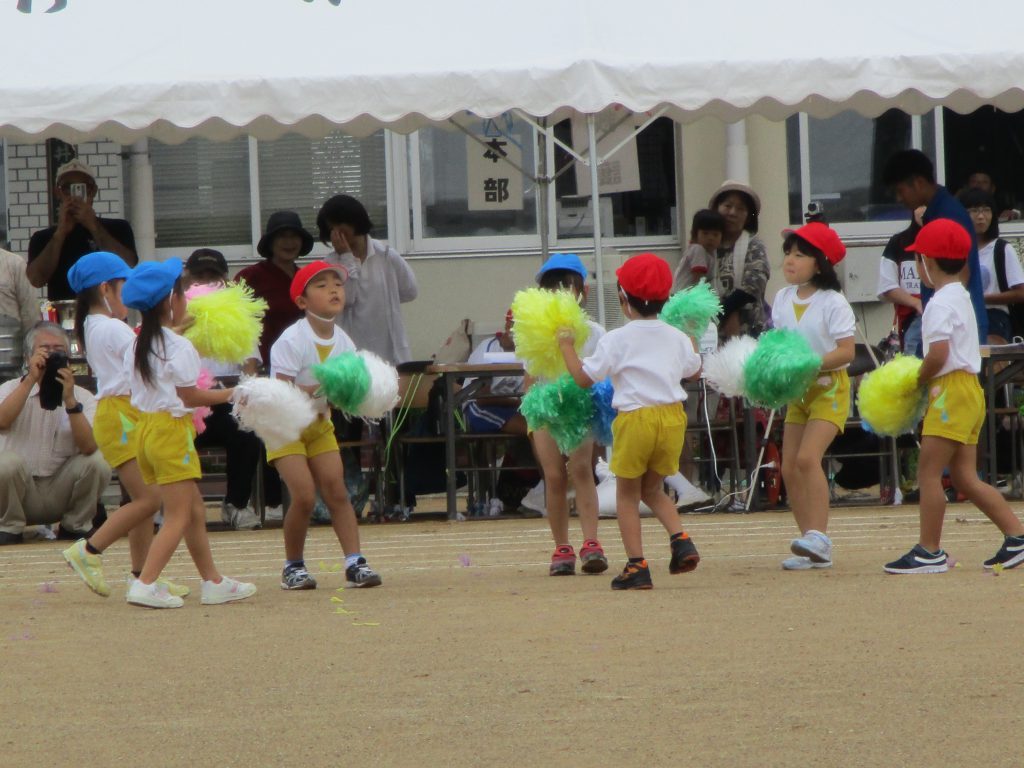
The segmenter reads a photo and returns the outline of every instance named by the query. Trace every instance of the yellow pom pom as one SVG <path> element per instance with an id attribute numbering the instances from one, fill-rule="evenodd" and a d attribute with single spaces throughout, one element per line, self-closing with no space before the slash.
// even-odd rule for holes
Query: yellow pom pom
<path id="1" fill-rule="evenodd" d="M 517 356 L 524 361 L 527 372 L 536 377 L 554 379 L 567 371 L 559 346 L 558 339 L 560 329 L 571 329 L 575 337 L 574 346 L 578 353 L 583 347 L 590 333 L 586 315 L 573 294 L 567 291 L 550 291 L 537 288 L 530 288 L 518 291 L 511 305 L 514 319 L 513 332 Z"/>
<path id="2" fill-rule="evenodd" d="M 918 385 L 918 374 L 923 361 L 913 356 L 897 355 L 894 359 L 864 377 L 859 387 L 857 401 L 859 412 L 865 426 L 871 431 L 884 436 L 896 436 L 912 430 L 920 419 L 927 404 L 926 390 Z"/>
<path id="3" fill-rule="evenodd" d="M 262 319 L 268 304 L 261 299 L 256 299 L 248 285 L 233 282 L 221 289 L 190 299 L 187 310 L 193 319 L 192 325 L 185 330 L 184 334 L 195 347 L 201 356 L 232 363 L 242 363 L 254 353 L 262 331 Z"/>

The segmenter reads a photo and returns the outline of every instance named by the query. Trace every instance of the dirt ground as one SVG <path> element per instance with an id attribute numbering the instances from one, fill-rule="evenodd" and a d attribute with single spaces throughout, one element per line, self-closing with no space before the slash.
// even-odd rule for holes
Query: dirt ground
<path id="1" fill-rule="evenodd" d="M 123 599 L 128 548 L 120 543 L 104 558 L 115 595 L 105 600 L 90 593 L 62 563 L 57 541 L 0 548 L 1 766 L 320 766 L 649 765 L 766 766 L 1021 765 L 1017 739 L 1024 716 L 1024 674 L 1020 673 L 1024 568 L 991 577 L 979 565 L 998 548 L 999 534 L 972 508 L 952 506 L 944 544 L 961 565 L 943 576 L 885 576 L 880 567 L 916 541 L 916 507 L 837 511 L 832 528 L 838 565 L 831 571 L 785 573 L 778 568 L 794 529 L 788 514 L 687 516 L 684 522 L 705 558 L 694 574 L 668 576 L 666 539 L 653 519 L 643 526 L 656 583 L 651 592 L 612 593 L 608 575 L 550 579 L 545 573 L 551 545 L 544 520 L 433 522 L 363 527 L 363 550 L 385 579 L 380 589 L 339 591 L 341 554 L 327 527 L 312 530 L 306 560 L 321 582 L 317 591 L 286 593 L 277 586 L 283 550 L 280 530 L 212 533 L 215 558 L 225 573 L 255 580 L 261 593 L 241 604 L 203 608 L 194 594 L 179 611 L 130 608 Z M 621 567 L 623 554 L 614 521 L 604 521 L 601 535 L 614 567 Z M 184 548 L 167 571 L 199 590 Z"/>

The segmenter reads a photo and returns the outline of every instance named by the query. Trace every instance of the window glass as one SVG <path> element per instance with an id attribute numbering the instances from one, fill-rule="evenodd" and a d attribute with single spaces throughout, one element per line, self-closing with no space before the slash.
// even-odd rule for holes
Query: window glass
<path id="1" fill-rule="evenodd" d="M 251 240 L 248 156 L 248 141 L 246 136 L 224 142 L 214 142 L 199 138 L 191 139 L 179 145 L 166 145 L 152 140 L 149 144 L 154 183 L 154 204 L 157 247 L 197 247 L 205 245 L 249 244 Z"/>
<path id="2" fill-rule="evenodd" d="M 1024 205 L 1024 112 L 1009 113 L 990 107 L 985 107 L 963 116 L 945 108 L 942 115 L 944 131 L 946 186 L 954 193 L 967 184 L 972 174 L 985 173 L 995 186 L 996 203 L 1007 220 L 1012 209 L 1021 210 Z M 976 178 L 975 183 L 982 181 Z"/>
<path id="3" fill-rule="evenodd" d="M 676 233 L 675 137 L 673 120 L 660 117 L 599 167 L 599 195 L 601 202 L 602 234 L 606 236 L 624 236 L 671 235 Z M 568 167 L 555 181 L 557 229 L 559 238 L 593 237 L 593 226 L 590 205 L 589 167 L 572 161 L 571 155 L 555 145 L 555 172 Z M 606 123 L 598 127 L 599 155 L 609 151 L 647 118 L 643 115 L 630 116 L 623 122 L 622 116 L 613 113 Z M 587 134 L 584 120 L 564 120 L 555 126 L 555 136 L 581 153 L 587 149 Z M 611 130 L 607 138 L 600 138 Z"/>
<path id="4" fill-rule="evenodd" d="M 259 141 L 258 150 L 261 219 L 260 226 L 264 226 L 271 213 L 282 210 L 296 211 L 309 231 L 316 237 L 316 215 L 323 203 L 334 194 L 346 194 L 358 199 L 366 208 L 374 227 L 370 234 L 377 238 L 386 239 L 388 234 L 385 147 L 384 130 L 362 139 L 335 132 L 321 139 L 310 139 L 297 135 L 289 135 L 274 141 Z"/>
<path id="5" fill-rule="evenodd" d="M 537 205 L 536 186 L 532 179 L 504 160 L 509 158 L 531 174 L 535 173 L 534 131 L 530 125 L 507 116 L 496 120 L 483 120 L 469 129 L 487 145 L 482 145 L 457 129 L 426 128 L 419 131 L 420 213 L 424 238 L 443 237 L 529 235 L 537 234 Z"/>

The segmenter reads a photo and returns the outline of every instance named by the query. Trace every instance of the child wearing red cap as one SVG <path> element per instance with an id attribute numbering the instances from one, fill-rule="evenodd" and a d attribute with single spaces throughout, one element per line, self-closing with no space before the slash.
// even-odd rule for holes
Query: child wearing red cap
<path id="1" fill-rule="evenodd" d="M 318 489 L 330 512 L 332 525 L 345 554 L 346 578 L 350 587 L 370 587 L 382 584 L 380 576 L 370 568 L 361 554 L 358 523 L 344 483 L 344 469 L 326 399 L 320 397 L 315 401 L 319 411 L 318 418 L 302 432 L 298 440 L 267 453 L 267 459 L 279 473 L 288 488 L 290 503 L 283 522 L 286 557 L 280 588 L 290 590 L 315 589 L 317 585 L 304 564 L 304 546 Z M 297 271 L 291 283 L 290 296 L 305 316 L 287 328 L 273 344 L 270 351 L 271 376 L 294 383 L 314 396 L 319 386 L 311 372 L 313 366 L 343 352 L 356 350 L 353 342 L 335 323 L 335 317 L 344 310 L 346 269 L 317 260 Z"/>
<path id="2" fill-rule="evenodd" d="M 845 256 L 846 248 L 834 230 L 821 222 L 812 222 L 798 229 L 785 231 L 783 271 L 788 286 L 779 291 L 773 303 L 772 318 L 775 327 L 794 330 L 806 338 L 812 348 L 822 359 L 820 375 L 801 398 L 787 404 L 783 438 L 782 470 L 793 514 L 801 533 L 789 546 L 794 556 L 783 561 L 782 567 L 787 570 L 822 569 L 832 567 L 832 543 L 826 533 L 829 514 L 829 490 L 822 466 L 823 455 L 837 435 L 843 432 L 850 408 L 850 384 L 846 369 L 854 357 L 855 317 L 851 306 L 842 294 L 835 267 Z"/>
<path id="3" fill-rule="evenodd" d="M 699 373 L 702 364 L 693 340 L 657 318 L 672 286 L 672 273 L 665 260 L 646 252 L 629 258 L 617 271 L 620 304 L 629 323 L 602 336 L 593 354 L 581 361 L 576 352 L 571 333 L 560 334 L 559 344 L 570 373 L 578 385 L 588 387 L 609 376 L 614 390 L 612 406 L 619 412 L 613 423 L 613 450 L 610 468 L 617 480 L 617 518 L 628 562 L 621 574 L 614 578 L 611 585 L 614 590 L 652 589 L 650 570 L 643 553 L 639 506 L 641 499 L 650 507 L 670 535 L 671 558 L 669 568 L 671 574 L 688 572 L 696 568 L 700 558 L 695 545 L 682 528 L 678 512 L 664 490 L 664 478 L 676 472 L 685 434 L 686 418 L 683 403 L 687 397 L 680 382 Z"/>
<path id="4" fill-rule="evenodd" d="M 924 359 L 919 372 L 919 384 L 927 389 L 928 405 L 924 418 L 918 473 L 920 492 L 920 541 L 902 557 L 884 566 L 886 572 L 895 574 L 940 573 L 948 571 L 948 558 L 940 544 L 946 501 L 942 480 L 943 469 L 948 466 L 953 485 L 990 518 L 1005 536 L 1001 549 L 983 564 L 985 569 L 1013 568 L 1024 562 L 1024 528 L 1000 492 L 980 480 L 977 474 L 977 442 L 985 415 L 985 399 L 977 378 L 981 361 L 978 331 L 970 295 L 959 278 L 972 246 L 970 234 L 957 222 L 947 219 L 937 219 L 925 225 L 907 250 L 917 254 L 918 271 L 924 284 L 935 291 L 925 308 L 922 320 Z"/>

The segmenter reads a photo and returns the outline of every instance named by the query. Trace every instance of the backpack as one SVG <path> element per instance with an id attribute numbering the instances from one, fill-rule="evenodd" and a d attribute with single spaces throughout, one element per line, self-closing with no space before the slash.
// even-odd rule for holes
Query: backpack
<path id="1" fill-rule="evenodd" d="M 1001 238 L 997 238 L 995 246 L 993 259 L 995 268 L 999 291 L 1004 292 L 1010 290 L 1007 281 L 1006 273 L 1007 241 Z M 1024 337 L 1024 303 L 1006 305 L 1009 313 L 1013 335 Z"/>

